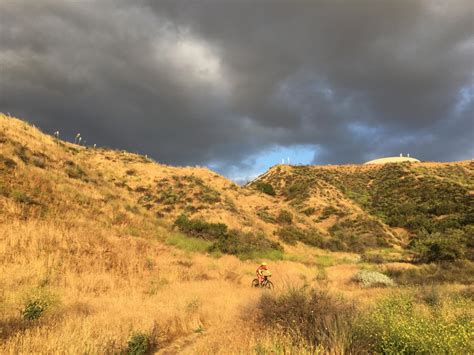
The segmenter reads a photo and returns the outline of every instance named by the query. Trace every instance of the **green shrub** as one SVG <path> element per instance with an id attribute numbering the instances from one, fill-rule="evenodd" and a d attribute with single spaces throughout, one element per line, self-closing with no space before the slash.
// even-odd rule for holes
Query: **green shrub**
<path id="1" fill-rule="evenodd" d="M 366 288 L 371 287 L 380 287 L 394 286 L 394 282 L 388 276 L 378 272 L 374 271 L 364 270 L 360 270 L 353 276 L 353 281 L 358 282 L 362 286 Z"/>
<path id="2" fill-rule="evenodd" d="M 309 216 L 313 215 L 316 211 L 316 209 L 312 207 L 310 207 L 305 209 L 301 212 L 307 216 Z"/>
<path id="3" fill-rule="evenodd" d="M 183 196 L 183 192 L 175 192 L 171 187 L 166 190 L 161 192 L 160 197 L 156 201 L 165 205 L 173 205 L 180 201 Z"/>
<path id="4" fill-rule="evenodd" d="M 413 243 L 413 249 L 419 252 L 419 260 L 425 262 L 452 262 L 463 259 L 465 254 L 465 248 L 463 239 L 464 235 L 462 231 L 458 230 L 448 230 L 443 233 L 435 233 Z"/>
<path id="5" fill-rule="evenodd" d="M 24 163 L 28 163 L 29 161 L 28 152 L 28 148 L 18 143 L 19 144 L 15 144 L 16 146 L 14 152 Z"/>
<path id="6" fill-rule="evenodd" d="M 281 245 L 268 239 L 264 236 L 260 234 L 256 235 L 252 233 L 246 233 L 236 230 L 232 230 L 224 235 L 220 236 L 211 248 L 210 251 L 219 251 L 226 254 L 239 255 L 245 258 L 251 258 L 255 253 L 273 251 L 271 250 L 282 251 Z"/>
<path id="7" fill-rule="evenodd" d="M 35 156 L 34 156 L 32 160 L 33 165 L 42 169 L 44 169 L 46 165 L 45 163 L 45 159 L 43 157 Z"/>
<path id="8" fill-rule="evenodd" d="M 34 300 L 29 300 L 24 306 L 24 308 L 22 312 L 23 319 L 31 321 L 31 320 L 35 320 L 41 317 L 46 310 L 48 309 L 48 305 L 45 301 L 36 299 Z"/>
<path id="9" fill-rule="evenodd" d="M 12 197 L 16 202 L 21 203 L 27 205 L 36 205 L 37 203 L 36 201 L 24 193 L 20 191 L 16 190 L 14 190 L 10 193 L 10 197 Z"/>
<path id="10" fill-rule="evenodd" d="M 291 224 L 293 220 L 293 216 L 289 211 L 285 210 L 281 210 L 278 215 L 276 219 L 277 222 L 281 224 L 287 224 L 287 225 Z"/>
<path id="11" fill-rule="evenodd" d="M 78 165 L 71 161 L 67 161 L 66 164 L 66 173 L 70 178 L 86 180 L 84 179 L 88 176 L 87 175 L 83 169 Z"/>
<path id="12" fill-rule="evenodd" d="M 215 240 L 227 234 L 227 225 L 220 223 L 209 223 L 204 221 L 200 219 L 189 219 L 186 215 L 182 214 L 176 220 L 174 224 L 182 232 L 195 237 L 207 240 Z"/>
<path id="13" fill-rule="evenodd" d="M 147 334 L 140 332 L 138 332 L 133 334 L 128 342 L 127 347 L 125 351 L 126 354 L 133 355 L 140 355 L 147 354 L 150 350 L 150 340 Z"/>
<path id="14" fill-rule="evenodd" d="M 211 204 L 213 204 L 221 201 L 220 194 L 219 192 L 206 186 L 205 186 L 202 191 L 199 195 L 199 199 L 204 202 Z"/>
<path id="15" fill-rule="evenodd" d="M 295 226 L 286 226 L 281 228 L 277 231 L 277 235 L 279 236 L 281 240 L 290 245 L 295 245 L 299 241 L 311 246 L 320 247 L 326 246 L 325 245 L 322 238 L 315 230 L 303 230 Z"/>
<path id="16" fill-rule="evenodd" d="M 256 182 L 255 185 L 256 189 L 266 194 L 271 196 L 275 196 L 276 194 L 276 193 L 273 187 L 270 183 L 262 182 Z"/>
<path id="17" fill-rule="evenodd" d="M 368 218 L 362 215 L 360 215 L 353 217 L 344 219 L 335 223 L 329 230 L 333 240 L 331 244 L 328 244 L 328 248 L 334 251 L 351 251 L 360 253 L 364 252 L 367 248 L 377 248 L 390 246 L 388 241 L 391 237 L 385 230 L 382 224 L 376 220 Z"/>
<path id="18" fill-rule="evenodd" d="M 319 220 L 321 221 L 326 219 L 332 215 L 338 215 L 340 210 L 336 208 L 333 206 L 326 206 L 323 210 L 320 216 L 319 215 Z"/>
<path id="19" fill-rule="evenodd" d="M 15 161 L 0 154 L 0 163 L 1 163 L 8 169 L 12 169 L 16 167 L 17 165 Z"/>
<path id="20" fill-rule="evenodd" d="M 267 207 L 266 207 L 256 211 L 256 215 L 262 220 L 268 223 L 275 223 L 275 219 L 269 212 Z"/>
<path id="21" fill-rule="evenodd" d="M 246 233 L 235 230 L 228 231 L 227 226 L 221 223 L 209 223 L 199 219 L 190 219 L 184 214 L 177 218 L 175 225 L 181 231 L 189 236 L 215 242 L 207 249 L 213 253 L 219 252 L 227 254 L 238 255 L 245 257 L 251 257 L 252 253 L 264 252 L 273 250 L 282 251 L 281 245 L 268 239 L 262 235 L 256 235 L 252 233 Z"/>
<path id="22" fill-rule="evenodd" d="M 367 353 L 399 354 L 463 354 L 472 353 L 473 349 L 471 340 L 474 335 L 471 317 L 463 310 L 470 305 L 464 304 L 460 307 L 447 300 L 444 305 L 428 306 L 428 311 L 421 312 L 411 297 L 398 295 L 388 297 L 380 301 L 372 312 L 365 312 L 358 317 L 354 325 L 352 347 L 352 353 L 362 352 Z"/>
<path id="23" fill-rule="evenodd" d="M 37 320 L 45 314 L 49 310 L 59 302 L 56 297 L 44 288 L 39 288 L 29 292 L 24 298 L 21 313 L 23 319 L 29 321 Z"/>

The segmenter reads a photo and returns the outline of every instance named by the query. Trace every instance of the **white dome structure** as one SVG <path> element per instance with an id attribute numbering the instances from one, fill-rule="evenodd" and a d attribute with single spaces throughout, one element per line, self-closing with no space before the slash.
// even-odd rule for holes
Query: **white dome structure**
<path id="1" fill-rule="evenodd" d="M 371 164 L 379 164 L 394 163 L 411 162 L 413 163 L 420 162 L 420 160 L 413 158 L 408 155 L 409 156 L 403 157 L 401 153 L 399 157 L 388 157 L 380 158 L 366 162 L 364 165 Z"/>

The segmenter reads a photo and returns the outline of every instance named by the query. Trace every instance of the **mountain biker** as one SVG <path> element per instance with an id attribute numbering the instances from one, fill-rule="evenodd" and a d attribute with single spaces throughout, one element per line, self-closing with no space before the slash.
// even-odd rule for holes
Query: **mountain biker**
<path id="1" fill-rule="evenodd" d="M 262 283 L 266 276 L 270 276 L 271 274 L 270 270 L 268 269 L 267 264 L 266 262 L 262 262 L 260 266 L 256 269 L 257 279 L 258 277 L 259 284 L 263 284 Z"/>

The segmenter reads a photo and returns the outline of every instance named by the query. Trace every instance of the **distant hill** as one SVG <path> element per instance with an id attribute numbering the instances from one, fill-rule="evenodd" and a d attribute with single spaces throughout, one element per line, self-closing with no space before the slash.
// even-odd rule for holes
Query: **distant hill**
<path id="1" fill-rule="evenodd" d="M 380 235 L 380 239 L 391 241 L 389 237 L 391 232 L 403 246 L 413 246 L 431 237 L 441 237 L 452 238 L 452 243 L 464 244 L 469 257 L 473 258 L 472 249 L 474 240 L 474 160 L 449 163 L 392 163 L 380 165 L 314 166 L 276 166 L 247 186 L 257 189 L 263 185 L 275 191 L 275 197 L 290 204 L 296 210 L 307 215 L 320 226 L 324 225 L 333 239 L 334 247 L 371 246 L 373 235 Z"/>

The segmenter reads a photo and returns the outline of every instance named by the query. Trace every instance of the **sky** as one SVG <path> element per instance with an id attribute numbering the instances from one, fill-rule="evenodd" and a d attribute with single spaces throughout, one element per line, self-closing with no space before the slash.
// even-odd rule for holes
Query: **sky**
<path id="1" fill-rule="evenodd" d="M 360 163 L 378 157 L 408 154 L 424 161 L 448 161 L 473 159 L 474 152 L 474 0 L 316 0 L 258 1 L 222 0 L 204 1 L 44 0 L 38 1 L 0 0 L 0 110 L 33 123 L 49 134 L 59 130 L 62 138 L 70 140 L 78 133 L 89 143 L 150 155 L 161 164 L 206 166 L 237 181 L 249 180 L 277 163 L 304 164 L 337 164 Z"/>

